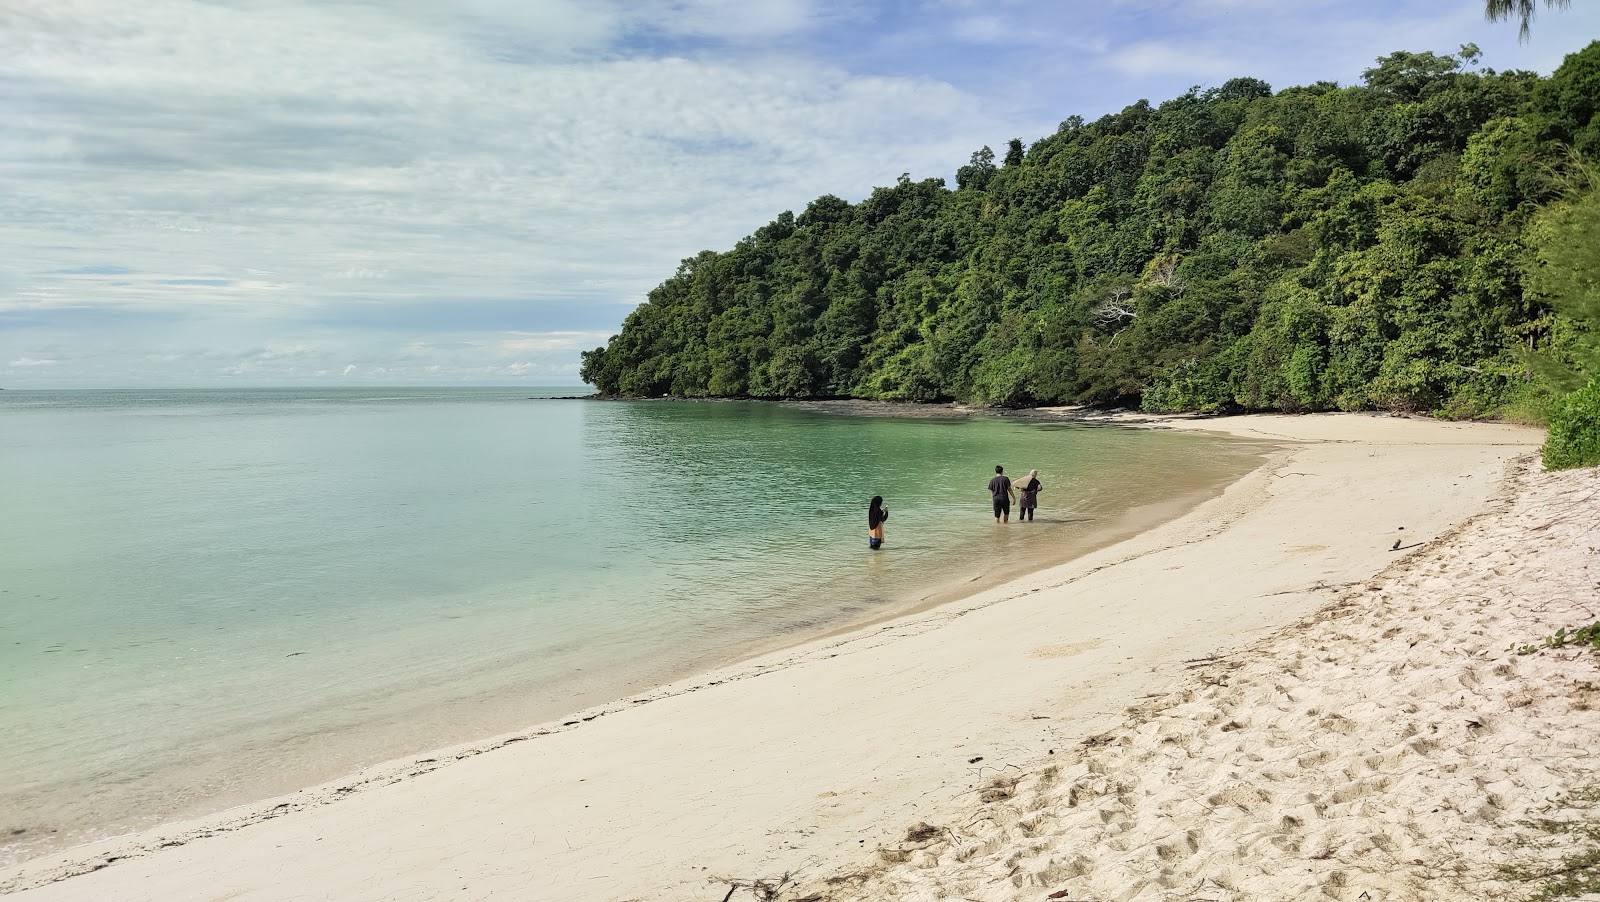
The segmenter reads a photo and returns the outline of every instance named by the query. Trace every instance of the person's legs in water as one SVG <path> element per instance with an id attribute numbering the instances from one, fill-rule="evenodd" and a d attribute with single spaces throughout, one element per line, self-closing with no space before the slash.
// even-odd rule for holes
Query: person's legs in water
<path id="1" fill-rule="evenodd" d="M 994 508 L 997 523 L 1009 522 L 1010 504 L 1010 498 L 995 499 Z"/>

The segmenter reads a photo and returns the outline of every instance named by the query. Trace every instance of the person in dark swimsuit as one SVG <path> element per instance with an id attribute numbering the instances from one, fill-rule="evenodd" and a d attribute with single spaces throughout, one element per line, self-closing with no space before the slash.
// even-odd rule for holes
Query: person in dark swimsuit
<path id="1" fill-rule="evenodd" d="M 885 539 L 884 524 L 888 517 L 888 511 L 881 496 L 874 496 L 871 501 L 868 514 L 869 536 L 869 549 L 877 550 L 881 548 Z"/>
<path id="2" fill-rule="evenodd" d="M 1042 485 L 1037 477 L 1037 470 L 1031 470 L 1026 478 L 1017 484 L 1019 492 L 1019 521 L 1032 521 L 1037 505 L 1037 498 Z"/>
<path id="3" fill-rule="evenodd" d="M 989 481 L 988 486 L 992 499 L 994 515 L 997 523 L 1008 522 L 1011 502 L 1015 492 L 1010 479 L 1004 475 L 1003 466 L 995 465 L 995 476 Z"/>

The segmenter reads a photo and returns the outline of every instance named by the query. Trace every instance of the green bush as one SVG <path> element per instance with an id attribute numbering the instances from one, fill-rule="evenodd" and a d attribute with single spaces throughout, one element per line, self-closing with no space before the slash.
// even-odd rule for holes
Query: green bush
<path id="1" fill-rule="evenodd" d="M 1542 449 L 1543 461 L 1546 468 L 1551 470 L 1600 465 L 1600 378 L 1594 378 L 1586 386 L 1559 399 L 1552 409 L 1547 438 Z"/>

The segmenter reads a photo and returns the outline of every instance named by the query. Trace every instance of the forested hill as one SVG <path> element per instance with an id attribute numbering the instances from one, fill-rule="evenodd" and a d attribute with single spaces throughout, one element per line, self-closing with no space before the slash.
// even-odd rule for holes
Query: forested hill
<path id="1" fill-rule="evenodd" d="M 1577 331 L 1530 282 L 1546 205 L 1571 196 L 1584 157 L 1600 160 L 1600 41 L 1569 58 L 1552 76 L 1478 69 L 1475 47 L 1454 55 L 1400 52 L 1380 59 L 1358 87 L 1321 83 L 1278 91 L 1245 77 L 1153 105 L 1142 101 L 1091 123 L 1074 116 L 1030 147 L 1015 139 L 999 157 L 985 147 L 959 170 L 954 191 L 942 179 L 900 180 L 855 204 L 824 195 L 797 216 L 787 211 L 727 252 L 701 252 L 650 293 L 606 346 L 584 354 L 582 376 L 605 394 L 958 400 L 999 405 L 1052 403 L 1135 404 L 1158 410 L 1387 408 L 1477 417 L 1540 392 L 1536 358 L 1558 359 Z"/>

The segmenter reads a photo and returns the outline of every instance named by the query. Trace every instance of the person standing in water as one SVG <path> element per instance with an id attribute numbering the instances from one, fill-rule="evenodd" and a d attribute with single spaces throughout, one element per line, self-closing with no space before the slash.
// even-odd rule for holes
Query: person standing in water
<path id="1" fill-rule="evenodd" d="M 997 523 L 1008 522 L 1011 504 L 1015 491 L 1009 478 L 1004 475 L 1003 465 L 995 465 L 995 476 L 988 482 L 988 488 L 992 497 L 994 514 Z"/>
<path id="2" fill-rule="evenodd" d="M 881 548 L 885 539 L 884 524 L 888 517 L 888 511 L 881 496 L 874 496 L 870 503 L 868 515 L 869 535 L 869 549 L 877 550 Z"/>
<path id="3" fill-rule="evenodd" d="M 1037 497 L 1042 485 L 1037 477 L 1037 470 L 1031 470 L 1026 478 L 1017 484 L 1019 492 L 1019 521 L 1030 521 L 1034 518 L 1034 514 L 1037 504 Z"/>

